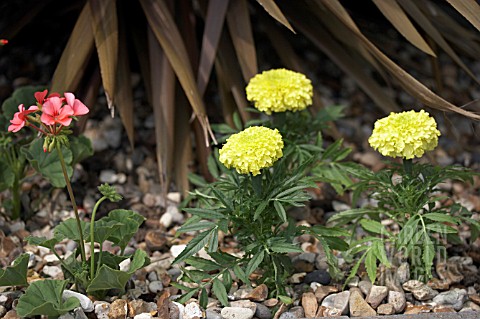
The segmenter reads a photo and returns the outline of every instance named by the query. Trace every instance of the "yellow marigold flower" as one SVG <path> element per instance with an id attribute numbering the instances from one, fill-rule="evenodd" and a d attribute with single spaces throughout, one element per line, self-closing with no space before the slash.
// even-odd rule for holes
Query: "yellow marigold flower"
<path id="1" fill-rule="evenodd" d="M 254 176 L 260 174 L 260 169 L 272 166 L 277 160 L 283 156 L 282 150 L 284 145 L 281 135 L 278 130 L 260 126 L 252 126 L 236 134 L 231 135 L 219 152 L 219 160 L 228 168 L 234 167 L 238 173 L 243 174 L 252 173 Z"/>
<path id="2" fill-rule="evenodd" d="M 411 159 L 415 157 L 421 157 L 425 151 L 433 150 L 437 146 L 440 133 L 434 118 L 430 117 L 428 113 L 423 110 L 417 112 L 411 111 L 396 113 L 392 113 L 387 117 L 380 119 L 375 122 L 374 129 L 371 136 L 368 141 L 371 146 L 385 156 L 394 157 L 402 157 L 406 159 Z"/>
<path id="3" fill-rule="evenodd" d="M 312 104 L 313 88 L 310 80 L 303 74 L 284 69 L 273 69 L 254 76 L 250 81 L 246 88 L 247 99 L 253 103 L 258 110 L 270 115 L 273 112 L 298 111 L 304 109 Z"/>

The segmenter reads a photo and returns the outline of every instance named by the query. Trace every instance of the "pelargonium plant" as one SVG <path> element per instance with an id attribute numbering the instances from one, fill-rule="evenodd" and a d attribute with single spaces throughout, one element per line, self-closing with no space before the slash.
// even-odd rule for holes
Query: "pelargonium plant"
<path id="1" fill-rule="evenodd" d="M 452 166 L 442 167 L 414 162 L 415 158 L 421 158 L 425 152 L 434 150 L 437 145 L 440 132 L 434 119 L 424 109 L 418 112 L 412 111 L 392 113 L 387 117 L 377 120 L 369 141 L 371 146 L 385 156 L 401 159 L 401 164 L 391 163 L 388 167 L 377 172 L 367 170 L 355 171 L 359 182 L 351 186 L 354 190 L 354 199 L 365 193 L 371 198 L 376 201 L 376 205 L 371 205 L 342 212 L 333 216 L 329 221 L 338 226 L 351 225 L 352 233 L 350 255 L 361 254 L 351 272 L 350 277 L 355 275 L 360 265 L 364 260 L 369 279 L 375 282 L 378 262 L 388 267 L 396 266 L 405 261 L 409 262 L 412 274 L 415 278 L 426 281 L 432 277 L 431 269 L 435 258 L 446 258 L 445 244 L 461 242 L 457 226 L 464 223 L 470 224 L 472 231 L 471 241 L 477 239 L 480 229 L 480 224 L 471 218 L 471 213 L 459 203 L 451 203 L 447 195 L 443 194 L 439 184 L 448 180 L 457 180 L 463 182 L 472 181 L 473 172 L 460 166 Z M 399 226 L 399 232 L 390 231 L 380 222 L 385 219 L 391 219 Z M 369 235 L 359 239 L 354 236 L 357 225 L 361 226 Z"/>
<path id="2" fill-rule="evenodd" d="M 93 209 L 90 222 L 85 222 L 80 218 L 70 180 L 72 170 L 68 171 L 67 159 L 71 161 L 72 153 L 79 151 L 69 142 L 70 126 L 73 120 L 88 113 L 89 109 L 71 93 L 67 92 L 62 96 L 56 92 L 47 96 L 47 90 L 35 93 L 36 104 L 26 107 L 20 103 L 7 131 L 17 133 L 25 127 L 31 128 L 38 133 L 35 143 L 41 142 L 44 154 L 55 152 L 59 161 L 75 217 L 65 220 L 55 227 L 51 238 L 30 236 L 25 239 L 29 244 L 47 247 L 57 256 L 61 264 L 65 280 L 47 280 L 33 282 L 18 301 L 17 312 L 20 317 L 39 315 L 58 316 L 79 306 L 79 300 L 74 297 L 62 298 L 64 289 L 71 286 L 80 291 L 101 298 L 110 290 L 123 291 L 127 282 L 134 272 L 150 262 L 146 252 L 137 249 L 132 257 L 124 255 L 125 248 L 145 218 L 132 210 L 117 209 L 110 211 L 108 215 L 96 221 L 95 216 L 100 204 L 106 200 L 118 203 L 122 198 L 113 187 L 105 184 L 98 187 L 102 197 L 98 200 Z M 28 254 L 22 254 L 13 265 L 0 274 L 0 285 L 26 285 Z M 78 244 L 77 251 L 66 259 L 60 258 L 55 249 L 55 245 L 66 239 L 71 239 Z M 120 255 L 115 255 L 101 249 L 103 243 L 108 240 L 120 248 Z M 90 255 L 85 248 L 85 241 L 90 244 Z M 101 250 L 94 249 L 96 242 Z M 13 272 L 16 276 L 7 276 Z"/>
<path id="3" fill-rule="evenodd" d="M 287 280 L 292 271 L 291 261 L 287 254 L 302 252 L 295 240 L 298 235 L 309 234 L 317 238 L 322 245 L 331 265 L 336 265 L 332 250 L 346 248 L 345 242 L 338 237 L 348 234 L 337 228 L 327 228 L 319 225 L 311 227 L 299 226 L 288 217 L 287 210 L 293 206 L 302 206 L 310 199 L 305 189 L 317 186 L 306 174 L 308 168 L 314 161 L 314 156 L 290 169 L 282 137 L 278 130 L 260 126 L 253 126 L 230 136 L 219 151 L 219 155 L 210 166 L 216 181 L 195 190 L 192 194 L 197 200 L 196 208 L 184 208 L 192 217 L 177 231 L 181 233 L 201 231 L 188 244 L 179 256 L 175 259 L 174 263 L 185 262 L 195 268 L 185 268 L 181 281 L 194 283 L 187 286 L 178 282 L 173 284 L 185 292 L 179 301 L 184 302 L 198 293 L 201 306 L 206 307 L 207 301 L 207 288 L 210 287 L 223 305 L 228 305 L 227 294 L 234 278 L 240 283 L 250 285 L 252 273 L 257 272 L 258 277 L 256 284 L 267 284 L 271 296 L 275 296 L 287 303 L 290 299 L 287 292 Z M 227 252 L 218 242 L 220 232 L 233 236 L 238 244 L 238 252 Z M 204 247 L 211 258 L 207 259 L 195 255 Z"/>

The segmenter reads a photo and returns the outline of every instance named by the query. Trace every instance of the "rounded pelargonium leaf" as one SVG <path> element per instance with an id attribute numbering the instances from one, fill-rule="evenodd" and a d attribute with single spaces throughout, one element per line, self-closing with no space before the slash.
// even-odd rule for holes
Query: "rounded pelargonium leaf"
<path id="1" fill-rule="evenodd" d="M 73 297 L 63 300 L 62 295 L 63 291 L 69 281 L 63 280 L 43 280 L 38 281 L 32 282 L 23 295 L 19 298 L 16 310 L 17 314 L 21 317 L 30 317 L 38 315 L 45 315 L 49 317 L 57 317 L 70 311 L 81 305 L 78 299 Z"/>

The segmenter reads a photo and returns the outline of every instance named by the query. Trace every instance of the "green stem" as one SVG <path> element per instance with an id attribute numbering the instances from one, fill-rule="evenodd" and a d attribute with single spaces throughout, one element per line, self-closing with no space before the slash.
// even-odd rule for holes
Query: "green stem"
<path id="1" fill-rule="evenodd" d="M 15 177 L 12 189 L 13 203 L 13 209 L 11 218 L 14 220 L 20 217 L 21 204 L 20 193 L 20 185 L 18 176 L 15 173 Z"/>
<path id="2" fill-rule="evenodd" d="M 80 241 L 81 254 L 83 262 L 86 262 L 86 257 L 84 241 L 80 218 L 78 212 L 78 210 L 73 192 L 70 181 L 67 171 L 65 162 L 61 148 L 57 140 L 55 144 L 56 148 L 59 158 L 67 188 L 68 193 L 73 207 L 79 233 Z"/>
<path id="3" fill-rule="evenodd" d="M 413 160 L 411 159 L 403 159 L 403 166 L 406 173 L 409 178 L 413 177 Z"/>
<path id="4" fill-rule="evenodd" d="M 95 266 L 94 255 L 94 230 L 95 216 L 99 205 L 108 197 L 104 196 L 98 200 L 95 205 L 93 209 L 91 218 L 90 227 L 90 240 L 91 238 L 90 247 L 90 260 L 91 264 L 90 269 L 90 274 L 91 280 L 93 280 L 95 273 L 94 269 L 95 271 L 94 264 Z M 101 260 L 102 246 L 101 248 L 100 246 L 99 259 L 99 263 Z M 98 269 L 100 265 L 100 263 L 97 268 Z"/>

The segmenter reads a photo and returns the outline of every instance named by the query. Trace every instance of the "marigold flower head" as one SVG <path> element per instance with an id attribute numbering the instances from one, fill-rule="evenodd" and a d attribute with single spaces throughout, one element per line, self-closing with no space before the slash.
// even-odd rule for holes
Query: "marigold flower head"
<path id="1" fill-rule="evenodd" d="M 234 167 L 238 173 L 243 174 L 252 173 L 254 176 L 260 174 L 260 169 L 270 167 L 280 158 L 284 155 L 282 151 L 284 144 L 281 135 L 278 130 L 260 126 L 252 126 L 236 134 L 232 134 L 219 152 L 219 160 L 228 168 Z"/>
<path id="2" fill-rule="evenodd" d="M 406 159 L 410 159 L 423 156 L 424 152 L 432 150 L 438 145 L 438 136 L 441 135 L 434 118 L 430 117 L 428 113 L 423 110 L 417 112 L 412 110 L 407 112 L 396 113 L 392 112 L 389 116 L 376 121 L 374 127 L 372 134 L 368 141 L 371 146 L 385 156 L 394 157 L 402 157 Z"/>
<path id="3" fill-rule="evenodd" d="M 272 112 L 299 111 L 304 109 L 312 104 L 313 88 L 310 80 L 304 74 L 284 69 L 273 69 L 254 76 L 250 81 L 246 88 L 247 99 L 253 103 L 258 110 L 266 113 L 270 115 Z"/>

